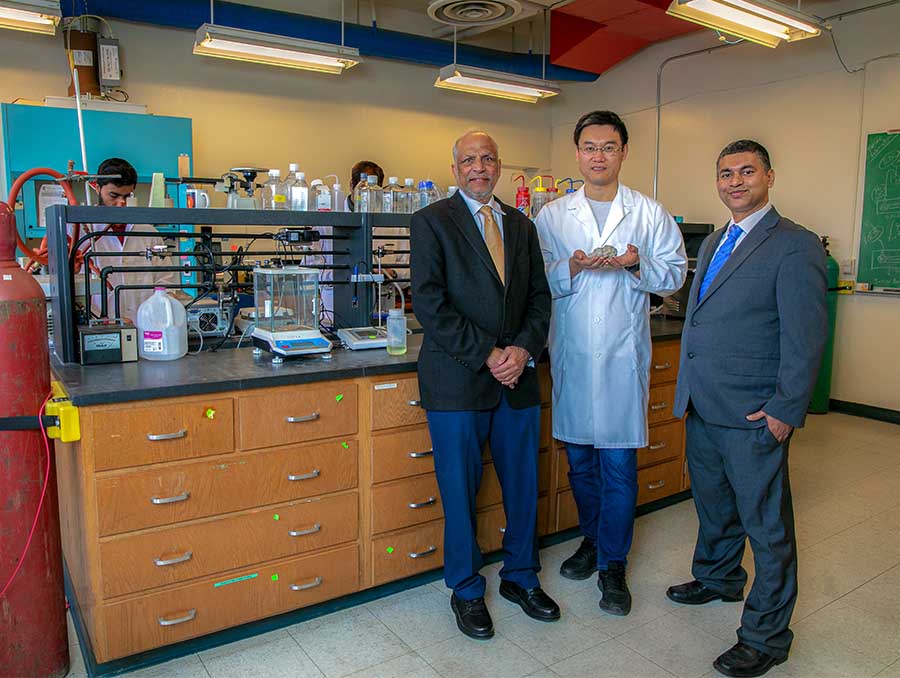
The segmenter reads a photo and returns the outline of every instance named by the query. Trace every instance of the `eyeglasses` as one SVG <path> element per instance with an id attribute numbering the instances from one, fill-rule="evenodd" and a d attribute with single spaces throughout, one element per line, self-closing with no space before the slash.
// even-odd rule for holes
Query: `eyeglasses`
<path id="1" fill-rule="evenodd" d="M 578 147 L 579 152 L 587 156 L 595 156 L 599 154 L 606 156 L 612 156 L 622 151 L 624 147 L 613 143 L 609 143 L 602 146 L 597 146 L 590 144 Z"/>

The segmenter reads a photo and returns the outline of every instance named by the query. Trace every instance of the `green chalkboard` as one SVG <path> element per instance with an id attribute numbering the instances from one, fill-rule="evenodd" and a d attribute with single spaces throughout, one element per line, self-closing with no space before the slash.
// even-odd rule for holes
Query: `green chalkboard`
<path id="1" fill-rule="evenodd" d="M 858 282 L 869 283 L 875 288 L 890 288 L 894 290 L 900 288 L 900 133 L 879 133 L 868 135 L 863 203 L 857 278 Z"/>

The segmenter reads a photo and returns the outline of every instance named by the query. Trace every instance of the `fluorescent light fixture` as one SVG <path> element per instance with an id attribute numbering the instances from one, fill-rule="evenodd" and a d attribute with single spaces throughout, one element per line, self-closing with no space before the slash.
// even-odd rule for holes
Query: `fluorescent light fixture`
<path id="1" fill-rule="evenodd" d="M 673 0 L 666 13 L 700 25 L 769 47 L 777 47 L 781 41 L 790 42 L 820 35 L 822 30 L 830 28 L 821 19 L 800 12 L 772 0 Z"/>
<path id="2" fill-rule="evenodd" d="M 560 89 L 556 84 L 550 81 L 455 64 L 451 64 L 441 69 L 435 83 L 436 87 L 531 103 L 560 94 Z"/>
<path id="3" fill-rule="evenodd" d="M 207 56 L 335 74 L 339 74 L 361 62 L 357 49 L 330 44 L 204 23 L 196 32 L 193 53 Z"/>
<path id="4" fill-rule="evenodd" d="M 54 35 L 61 18 L 60 2 L 48 0 L 0 0 L 0 28 L 4 28 L 50 35 Z"/>

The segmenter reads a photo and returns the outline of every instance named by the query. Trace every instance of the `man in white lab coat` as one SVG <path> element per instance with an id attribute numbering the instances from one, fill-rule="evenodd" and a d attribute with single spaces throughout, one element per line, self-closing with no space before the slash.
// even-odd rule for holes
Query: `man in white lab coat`
<path id="1" fill-rule="evenodd" d="M 144 257 L 122 254 L 130 252 L 142 252 L 165 245 L 161 237 L 130 236 L 132 230 L 150 232 L 156 229 L 149 225 L 119 224 L 94 224 L 90 226 L 94 232 L 105 231 L 105 235 L 85 243 L 81 250 L 108 253 L 108 256 L 92 257 L 91 262 L 100 270 L 108 266 L 127 266 L 140 267 L 177 265 L 178 261 L 175 257 L 162 258 L 154 256 L 149 261 Z M 108 318 L 114 317 L 114 288 L 119 285 L 146 285 L 148 289 L 124 290 L 119 292 L 121 318 L 135 323 L 138 306 L 154 292 L 152 286 L 178 283 L 178 273 L 161 271 L 157 272 L 117 272 L 110 274 L 107 278 L 113 289 L 107 288 Z M 127 199 L 133 195 L 137 182 L 137 171 L 128 161 L 120 158 L 109 158 L 101 163 L 97 171 L 98 175 L 120 175 L 118 179 L 97 179 L 98 206 L 113 207 L 126 207 Z M 100 302 L 99 295 L 92 295 L 92 306 L 95 313 L 99 310 Z"/>
<path id="2" fill-rule="evenodd" d="M 647 406 L 651 342 L 649 322 L 649 294 L 667 295 L 679 290 L 685 279 L 687 262 L 680 229 L 661 204 L 619 183 L 618 176 L 628 151 L 628 131 L 619 116 L 609 111 L 595 111 L 582 116 L 575 128 L 576 159 L 585 182 L 580 190 L 548 204 L 535 218 L 554 302 L 549 339 L 553 385 L 553 437 L 566 443 L 571 483 L 584 539 L 576 553 L 561 565 L 561 575 L 582 580 L 599 570 L 600 607 L 611 614 L 628 615 L 632 603 L 625 576 L 626 558 L 632 542 L 637 490 L 636 450 L 648 444 Z"/>

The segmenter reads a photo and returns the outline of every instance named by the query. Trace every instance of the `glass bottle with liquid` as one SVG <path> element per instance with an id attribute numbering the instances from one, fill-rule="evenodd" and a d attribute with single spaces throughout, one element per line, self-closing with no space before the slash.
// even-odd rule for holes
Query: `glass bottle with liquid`
<path id="1" fill-rule="evenodd" d="M 382 211 L 385 213 L 401 213 L 403 194 L 404 189 L 399 183 L 398 177 L 390 177 L 388 186 L 383 189 L 382 198 Z"/>
<path id="2" fill-rule="evenodd" d="M 387 321 L 387 328 L 386 349 L 388 354 L 393 355 L 404 355 L 407 351 L 407 323 L 403 308 L 394 308 L 389 310 Z"/>

